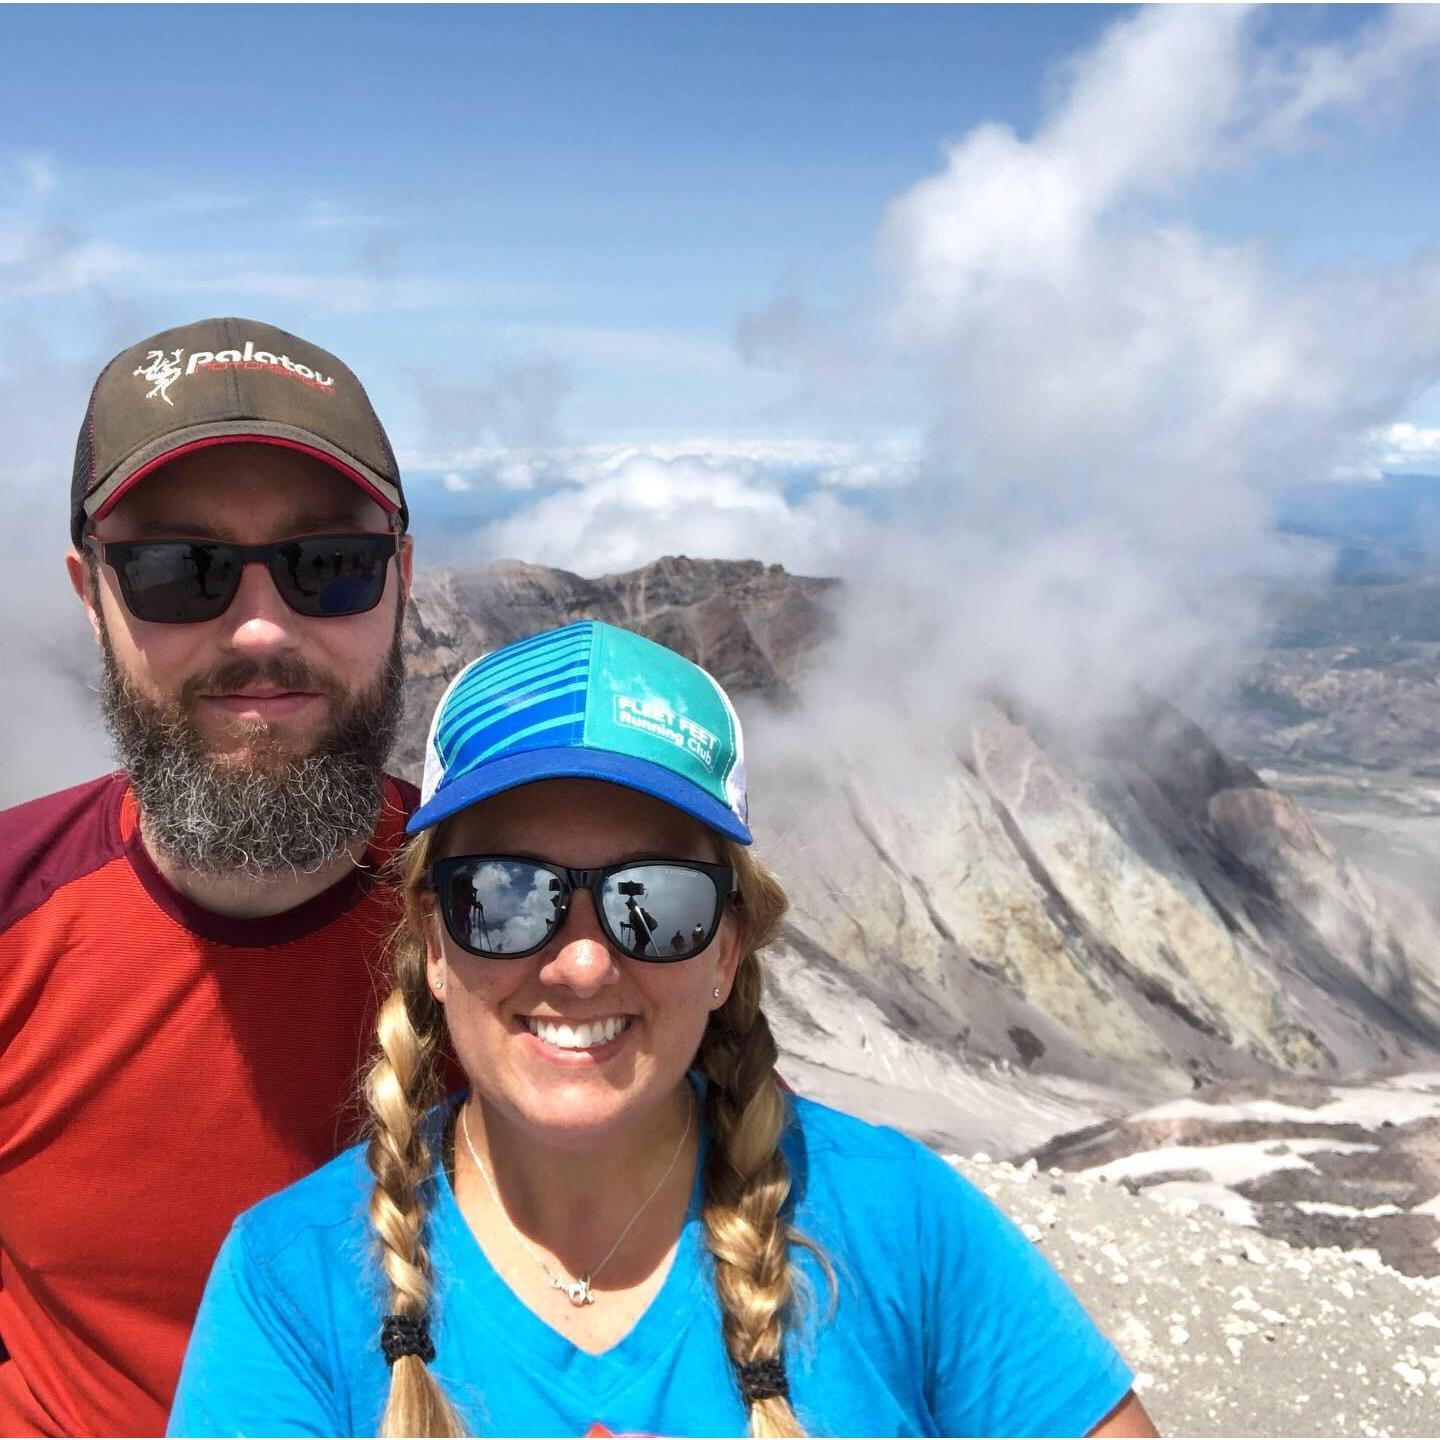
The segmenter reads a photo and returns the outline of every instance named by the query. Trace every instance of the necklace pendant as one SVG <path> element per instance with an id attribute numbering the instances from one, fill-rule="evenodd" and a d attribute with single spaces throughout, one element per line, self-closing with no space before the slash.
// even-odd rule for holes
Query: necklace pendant
<path id="1" fill-rule="evenodd" d="M 595 1304 L 595 1296 L 591 1288 L 589 1275 L 582 1275 L 563 1287 L 566 1294 L 572 1305 L 578 1307 Z"/>

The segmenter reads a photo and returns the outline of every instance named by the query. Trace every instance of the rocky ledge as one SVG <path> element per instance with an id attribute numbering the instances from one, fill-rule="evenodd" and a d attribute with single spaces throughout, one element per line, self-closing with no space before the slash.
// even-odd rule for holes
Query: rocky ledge
<path id="1" fill-rule="evenodd" d="M 1364 1252 L 1413 1277 L 1440 1277 L 1440 1071 L 1419 1071 L 1347 1083 L 1323 1083 L 1298 1077 L 1275 1078 L 1263 1083 L 1232 1082 L 1203 1087 L 1192 1095 L 1064 1135 L 1031 1152 L 1038 1164 L 1111 1180 L 1159 1198 L 1197 1202 L 1238 1223 L 1291 1243 Z"/>

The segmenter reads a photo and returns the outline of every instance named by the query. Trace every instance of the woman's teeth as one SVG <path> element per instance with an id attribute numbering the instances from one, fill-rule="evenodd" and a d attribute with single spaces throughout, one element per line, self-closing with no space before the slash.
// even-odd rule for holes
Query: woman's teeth
<path id="1" fill-rule="evenodd" d="M 617 1016 L 573 1026 L 535 1017 L 525 1017 L 525 1023 L 530 1032 L 545 1042 L 559 1048 L 574 1050 L 587 1050 L 613 1040 L 630 1025 L 630 1017 Z"/>

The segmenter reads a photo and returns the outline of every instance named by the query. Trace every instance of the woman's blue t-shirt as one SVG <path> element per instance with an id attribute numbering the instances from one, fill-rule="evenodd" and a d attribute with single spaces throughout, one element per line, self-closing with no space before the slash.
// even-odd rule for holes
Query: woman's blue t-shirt
<path id="1" fill-rule="evenodd" d="M 835 1300 L 819 1263 L 801 1247 L 792 1254 L 809 1296 L 785 1349 L 793 1407 L 809 1435 L 1082 1435 L 1094 1427 L 1128 1393 L 1131 1373 L 1042 1256 L 978 1190 L 918 1142 L 796 1097 L 782 1143 L 791 1167 L 795 1227 L 823 1250 L 835 1273 Z M 241 1216 L 219 1254 L 201 1305 L 170 1421 L 171 1435 L 374 1435 L 385 1404 L 390 1376 L 378 1340 L 387 1298 L 366 1213 L 372 1180 L 360 1146 Z M 581 1436 L 598 1424 L 615 1433 L 743 1436 L 748 1421 L 721 1338 L 721 1320 L 700 1216 L 698 1178 L 672 1268 L 649 1308 L 622 1342 L 599 1356 L 578 1349 L 521 1303 L 492 1268 L 461 1215 L 443 1168 L 427 1183 L 435 1291 L 430 1330 L 438 1353 L 431 1367 L 473 1431 L 483 1434 Z"/>

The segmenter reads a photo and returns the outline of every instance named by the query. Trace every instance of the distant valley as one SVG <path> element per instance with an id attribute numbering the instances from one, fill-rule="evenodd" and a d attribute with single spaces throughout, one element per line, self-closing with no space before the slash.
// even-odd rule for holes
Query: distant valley
<path id="1" fill-rule="evenodd" d="M 1223 745 L 1258 768 L 1269 783 L 1300 801 L 1329 841 L 1350 858 L 1415 890 L 1440 915 L 1440 477 L 1410 476 L 1366 484 L 1303 486 L 1281 506 L 1280 521 L 1292 536 L 1303 536 L 1329 559 L 1325 573 L 1313 583 L 1269 588 L 1264 598 L 1266 649 L 1238 685 L 1217 735 Z"/>

